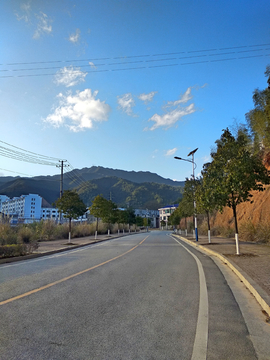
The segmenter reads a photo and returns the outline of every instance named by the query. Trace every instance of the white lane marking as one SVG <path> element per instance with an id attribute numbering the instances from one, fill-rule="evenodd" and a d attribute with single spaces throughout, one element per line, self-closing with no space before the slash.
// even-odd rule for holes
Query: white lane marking
<path id="1" fill-rule="evenodd" d="M 207 354 L 208 332 L 208 296 L 206 283 L 204 271 L 201 263 L 197 256 L 192 253 L 187 247 L 182 244 L 176 239 L 172 237 L 178 244 L 185 248 L 185 250 L 191 254 L 195 260 L 197 264 L 199 275 L 200 290 L 199 307 L 197 322 L 196 332 L 192 356 L 191 360 L 206 360 Z"/>

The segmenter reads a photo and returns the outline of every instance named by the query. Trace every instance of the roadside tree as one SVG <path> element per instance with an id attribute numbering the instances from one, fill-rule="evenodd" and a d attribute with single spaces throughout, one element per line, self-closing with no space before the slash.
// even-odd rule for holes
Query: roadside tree
<path id="1" fill-rule="evenodd" d="M 211 154 L 213 160 L 205 168 L 205 173 L 204 182 L 207 190 L 211 189 L 211 196 L 213 201 L 221 212 L 224 206 L 232 207 L 235 224 L 236 252 L 239 256 L 238 228 L 237 219 L 237 205 L 243 202 L 250 201 L 252 197 L 251 190 L 264 191 L 264 184 L 269 184 L 269 173 L 263 164 L 260 157 L 250 151 L 247 145 L 247 138 L 243 132 L 239 132 L 238 136 L 235 138 L 228 129 L 224 129 L 220 139 L 216 141 L 217 147 L 216 151 Z"/>
<path id="2" fill-rule="evenodd" d="M 270 65 L 268 65 L 266 69 L 265 74 L 268 79 L 268 88 L 262 90 L 256 89 L 253 93 L 253 98 L 254 108 L 246 114 L 246 119 L 252 134 L 255 146 L 258 150 L 262 148 L 270 149 Z"/>
<path id="3" fill-rule="evenodd" d="M 106 208 L 107 202 L 107 200 L 100 195 L 97 195 L 93 201 L 92 205 L 89 208 L 90 214 L 94 216 L 96 219 L 96 230 L 98 233 L 98 227 L 99 219 L 101 219 L 102 218 Z"/>
<path id="4" fill-rule="evenodd" d="M 87 210 L 87 209 L 84 203 L 76 192 L 71 190 L 65 190 L 61 198 L 57 199 L 54 205 L 60 210 L 64 213 L 64 217 L 69 219 L 69 243 L 71 239 L 71 221 L 72 219 L 76 219 L 80 216 L 84 215 Z"/>
<path id="5" fill-rule="evenodd" d="M 209 244 L 211 241 L 210 217 L 211 212 L 215 211 L 216 205 L 214 199 L 213 192 L 211 187 L 207 187 L 207 180 L 206 182 L 207 174 L 207 170 L 208 164 L 205 164 L 202 173 L 202 177 L 198 179 L 197 180 L 197 185 L 195 194 L 196 202 L 196 206 L 198 213 L 205 214 L 206 214 L 207 219 L 208 231 L 208 238 Z"/>

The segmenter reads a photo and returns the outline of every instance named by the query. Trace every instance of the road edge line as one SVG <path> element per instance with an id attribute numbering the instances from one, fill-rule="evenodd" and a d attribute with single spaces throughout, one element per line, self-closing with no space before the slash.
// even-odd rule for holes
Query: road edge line
<path id="1" fill-rule="evenodd" d="M 243 275 L 240 269 L 236 267 L 238 266 L 232 264 L 226 257 L 220 254 L 213 250 L 208 249 L 199 244 L 195 244 L 187 239 L 181 236 L 176 234 L 171 234 L 174 236 L 178 237 L 185 242 L 190 245 L 191 245 L 196 248 L 196 247 L 200 249 L 204 252 L 217 257 L 235 273 L 255 298 L 264 311 L 270 316 L 270 298 L 266 293 L 262 296 L 259 292 L 263 292 L 265 291 L 258 286 L 255 281 L 250 278 L 247 274 Z M 267 301 L 263 298 L 263 296 L 268 299 L 267 300 Z M 258 291 L 255 287 L 260 288 Z M 267 303 L 268 300 L 269 304 Z"/>

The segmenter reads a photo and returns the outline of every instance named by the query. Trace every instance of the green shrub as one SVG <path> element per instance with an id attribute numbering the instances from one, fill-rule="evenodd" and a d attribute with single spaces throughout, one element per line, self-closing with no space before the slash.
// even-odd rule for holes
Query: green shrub
<path id="1" fill-rule="evenodd" d="M 5 258 L 19 256 L 23 256 L 31 253 L 38 248 L 38 244 L 35 242 L 36 243 L 28 244 L 21 244 L 1 245 L 0 248 L 0 258 Z"/>

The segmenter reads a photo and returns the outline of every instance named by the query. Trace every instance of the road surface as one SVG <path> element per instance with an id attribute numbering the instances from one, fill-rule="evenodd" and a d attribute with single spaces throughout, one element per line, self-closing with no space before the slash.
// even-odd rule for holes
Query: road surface
<path id="1" fill-rule="evenodd" d="M 0 266 L 0 359 L 8 360 L 17 359 L 49 360 L 58 359 L 98 359 L 111 360 L 122 359 L 181 359 L 204 360 L 231 359 L 236 360 L 257 359 L 255 348 L 248 327 L 237 302 L 223 274 L 213 260 L 165 231 L 154 231 L 148 233 L 136 234 L 50 256 Z"/>

